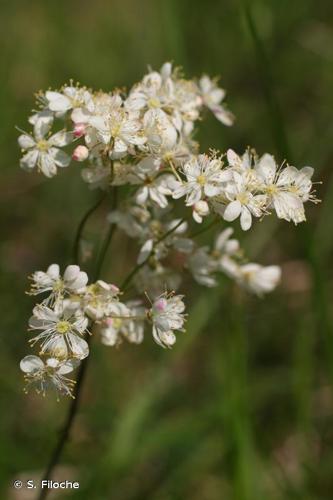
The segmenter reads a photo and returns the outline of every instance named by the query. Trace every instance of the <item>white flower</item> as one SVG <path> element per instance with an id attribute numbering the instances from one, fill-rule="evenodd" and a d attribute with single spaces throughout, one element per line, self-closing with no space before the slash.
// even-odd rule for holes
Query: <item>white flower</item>
<path id="1" fill-rule="evenodd" d="M 303 203 L 312 198 L 315 202 L 315 198 L 311 196 L 312 183 L 311 178 L 314 170 L 310 167 L 305 167 L 299 170 L 294 167 L 288 166 L 285 168 L 278 170 L 275 160 L 271 155 L 265 154 L 260 158 L 255 167 L 258 177 L 263 182 L 262 189 L 268 196 L 269 202 L 275 209 L 278 218 L 292 221 L 296 224 L 306 220 Z"/>
<path id="2" fill-rule="evenodd" d="M 199 81 L 199 85 L 200 93 L 204 105 L 208 107 L 219 121 L 228 126 L 232 125 L 234 121 L 234 117 L 225 107 L 220 104 L 225 96 L 225 90 L 217 86 L 214 80 L 210 79 L 207 75 L 203 75 Z"/>
<path id="3" fill-rule="evenodd" d="M 158 149 L 159 151 L 168 150 L 175 148 L 178 138 L 177 130 L 168 117 L 161 109 L 155 109 L 145 115 L 143 119 L 144 133 L 147 138 L 146 146 L 150 149 Z"/>
<path id="4" fill-rule="evenodd" d="M 54 91 L 48 91 L 44 94 L 48 104 L 48 108 L 52 111 L 60 114 L 64 114 L 71 109 L 89 105 L 91 101 L 92 97 L 89 91 L 84 88 L 75 87 L 71 86 L 67 86 L 62 89 L 62 92 Z"/>
<path id="5" fill-rule="evenodd" d="M 29 324 L 31 330 L 41 330 L 41 332 L 29 341 L 34 345 L 37 341 L 41 343 L 41 353 L 43 354 L 47 352 L 56 357 L 61 358 L 66 358 L 70 357 L 82 359 L 88 356 L 89 352 L 89 348 L 87 343 L 81 336 L 86 332 L 88 325 L 88 320 L 79 309 L 74 309 L 65 303 L 61 304 L 58 303 L 56 307 L 52 309 L 44 305 L 37 305 L 33 310 L 33 315 L 30 319 Z"/>
<path id="6" fill-rule="evenodd" d="M 108 214 L 107 219 L 109 223 L 114 223 L 130 237 L 135 238 L 142 236 L 144 232 L 144 226 L 148 221 L 151 217 L 149 211 L 144 207 L 139 206 L 132 204 L 127 205 L 120 210 L 114 210 Z"/>
<path id="7" fill-rule="evenodd" d="M 19 135 L 18 142 L 22 150 L 26 152 L 20 161 L 20 166 L 26 170 L 31 170 L 36 166 L 45 176 L 50 177 L 54 176 L 57 172 L 57 167 L 67 167 L 70 162 L 70 157 L 59 148 L 67 145 L 72 142 L 73 138 L 72 134 L 64 131 L 57 132 L 49 137 L 47 135 L 54 119 L 47 115 L 43 116 L 41 115 L 35 120 L 34 127 L 34 137 L 27 134 Z"/>
<path id="8" fill-rule="evenodd" d="M 85 168 L 80 172 L 84 181 L 88 184 L 91 189 L 99 188 L 103 189 L 107 188 L 110 184 L 110 166 L 96 165 L 92 164 Z"/>
<path id="9" fill-rule="evenodd" d="M 215 275 L 217 268 L 216 259 L 211 255 L 208 247 L 200 247 L 189 257 L 187 265 L 188 268 L 192 274 L 193 278 L 200 284 L 207 287 L 213 287 L 217 285 Z"/>
<path id="10" fill-rule="evenodd" d="M 133 172 L 135 175 L 134 181 L 135 183 L 139 182 L 144 184 L 137 190 L 135 197 L 137 203 L 144 206 L 149 198 L 151 200 L 162 208 L 167 207 L 168 201 L 166 196 L 172 194 L 170 187 L 170 182 L 174 176 L 166 174 L 158 176 L 156 175 L 159 170 L 159 163 L 152 158 L 146 158 L 135 166 Z"/>
<path id="11" fill-rule="evenodd" d="M 242 173 L 247 170 L 251 168 L 252 161 L 252 157 L 249 151 L 250 150 L 246 150 L 244 154 L 240 156 L 233 150 L 232 149 L 228 149 L 227 151 L 227 155 L 228 165 L 240 173 Z"/>
<path id="12" fill-rule="evenodd" d="M 30 293 L 34 295 L 47 292 L 51 292 L 49 297 L 45 302 L 51 302 L 65 296 L 67 294 L 78 294 L 83 293 L 88 281 L 88 277 L 86 273 L 80 270 L 79 266 L 75 265 L 70 265 L 66 267 L 63 277 L 60 274 L 60 268 L 58 264 L 53 264 L 48 267 L 47 272 L 39 271 L 36 272 L 31 276 L 32 282 Z"/>
<path id="13" fill-rule="evenodd" d="M 241 285 L 253 292 L 259 295 L 270 292 L 275 289 L 280 280 L 281 275 L 281 271 L 280 267 L 276 266 L 269 266 L 265 267 L 258 264 L 253 263 L 249 263 L 239 267 L 239 272 L 237 280 Z"/>
<path id="14" fill-rule="evenodd" d="M 229 201 L 223 213 L 223 218 L 229 222 L 233 221 L 240 216 L 241 228 L 245 231 L 251 228 L 252 222 L 252 215 L 259 218 L 262 214 L 266 199 L 266 196 L 252 193 L 252 190 L 256 188 L 253 185 L 253 177 L 251 173 L 245 172 L 241 174 L 235 171 L 233 173 L 233 181 L 229 182 L 224 192 L 226 197 Z"/>
<path id="15" fill-rule="evenodd" d="M 104 319 L 100 330 L 102 343 L 105 345 L 112 346 L 117 345 L 122 342 L 123 337 L 129 341 L 129 342 L 139 344 L 143 341 L 144 325 L 143 320 L 145 319 L 144 310 L 140 304 L 131 302 L 124 304 L 119 302 L 113 304 L 109 312 L 110 316 Z"/>
<path id="16" fill-rule="evenodd" d="M 164 223 L 162 223 L 158 218 L 150 220 L 145 231 L 142 227 L 142 237 L 146 240 L 141 248 L 138 256 L 137 263 L 141 264 L 150 256 L 157 260 L 160 260 L 166 257 L 171 249 L 174 249 L 179 252 L 184 253 L 190 253 L 193 249 L 194 242 L 190 239 L 182 236 L 187 230 L 188 226 L 187 222 L 177 219 Z M 160 242 L 159 238 L 169 232 L 171 233 Z"/>
<path id="17" fill-rule="evenodd" d="M 227 228 L 223 231 L 216 237 L 214 249 L 213 253 L 216 258 L 220 258 L 221 256 L 228 255 L 233 255 L 239 251 L 240 246 L 238 240 L 230 238 L 234 232 L 233 228 Z"/>
<path id="18" fill-rule="evenodd" d="M 236 280 L 239 276 L 239 266 L 235 258 L 240 252 L 240 248 L 239 241 L 235 239 L 231 238 L 233 232 L 233 228 L 227 228 L 218 235 L 215 241 L 214 249 L 212 253 L 216 261 L 218 270 L 222 271 L 230 277 Z"/>
<path id="19" fill-rule="evenodd" d="M 222 184 L 225 180 L 225 174 L 222 170 L 222 164 L 220 160 L 216 158 L 211 158 L 206 155 L 199 155 L 198 157 L 194 157 L 184 165 L 183 170 L 186 177 L 186 181 L 175 189 L 173 193 L 173 198 L 177 199 L 185 195 L 186 197 L 186 205 L 189 206 L 193 205 L 200 201 L 204 197 L 212 197 L 218 195 L 222 189 Z"/>
<path id="20" fill-rule="evenodd" d="M 29 355 L 21 360 L 20 365 L 21 370 L 25 373 L 25 379 L 28 385 L 35 385 L 36 392 L 44 394 L 45 396 L 46 390 L 49 386 L 53 386 L 60 394 L 66 395 L 72 397 L 72 393 L 75 383 L 76 382 L 64 376 L 65 375 L 72 372 L 77 366 L 77 361 L 73 360 L 60 360 L 56 358 L 49 358 L 44 362 L 39 356 Z"/>
<path id="21" fill-rule="evenodd" d="M 146 123 L 158 112 L 160 116 L 164 116 L 173 126 L 178 132 L 187 135 L 192 131 L 193 126 L 193 122 L 199 118 L 199 111 L 202 101 L 198 93 L 198 89 L 193 81 L 183 79 L 178 77 L 178 71 L 172 71 L 171 63 L 165 63 L 159 72 L 153 71 L 146 75 L 141 82 L 133 87 L 126 102 L 126 107 L 131 111 L 135 110 L 141 112 Z"/>
<path id="22" fill-rule="evenodd" d="M 162 108 L 170 103 L 171 96 L 170 98 L 172 83 L 171 85 L 170 74 L 163 73 L 163 75 L 155 71 L 146 75 L 141 82 L 133 87 L 126 101 L 126 107 L 131 110 L 143 110 L 147 112 L 158 108 Z"/>
<path id="23" fill-rule="evenodd" d="M 142 131 L 142 125 L 135 115 L 129 113 L 123 108 L 121 96 L 115 95 L 113 98 L 113 104 L 108 113 L 100 116 L 94 116 L 89 119 L 89 123 L 96 131 L 97 139 L 106 145 L 110 145 L 109 156 L 113 159 L 121 158 L 134 146 L 142 146 L 146 141 Z M 93 134 L 88 130 L 85 136 L 87 144 L 96 142 Z"/>
<path id="24" fill-rule="evenodd" d="M 102 280 L 98 280 L 97 282 L 87 287 L 86 292 L 84 296 L 82 301 L 84 310 L 87 315 L 94 320 L 100 320 L 109 315 L 110 308 L 113 308 L 114 304 L 118 300 L 119 288 L 115 285 L 109 284 Z"/>
<path id="25" fill-rule="evenodd" d="M 153 337 L 158 344 L 163 347 L 170 347 L 175 343 L 176 339 L 174 332 L 174 330 L 184 331 L 183 327 L 185 319 L 184 314 L 185 306 L 181 295 L 170 295 L 164 294 L 156 299 L 148 313 L 148 316 L 153 324 Z"/>

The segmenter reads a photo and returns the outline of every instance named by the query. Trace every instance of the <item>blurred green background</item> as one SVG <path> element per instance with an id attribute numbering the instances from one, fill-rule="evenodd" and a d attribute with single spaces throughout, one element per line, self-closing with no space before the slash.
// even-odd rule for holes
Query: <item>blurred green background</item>
<path id="1" fill-rule="evenodd" d="M 26 489 L 14 491 L 11 480 L 38 477 L 44 468 L 65 415 L 68 401 L 23 394 L 18 362 L 28 351 L 26 327 L 34 300 L 25 295 L 28 274 L 53 262 L 68 263 L 75 230 L 82 214 L 97 197 L 82 181 L 75 165 L 51 180 L 20 171 L 15 125 L 24 128 L 34 102 L 33 93 L 41 88 L 57 87 L 71 78 L 94 88 L 111 89 L 115 86 L 129 86 L 144 74 L 148 64 L 157 69 L 168 59 L 183 67 L 188 77 L 202 74 L 221 75 L 221 83 L 228 91 L 227 101 L 238 120 L 229 130 L 210 117 L 201 125 L 199 136 L 203 149 L 232 147 L 241 153 L 248 144 L 261 153 L 268 151 L 299 166 L 313 165 L 322 205 L 307 207 L 308 223 L 297 227 L 268 218 L 242 239 L 250 258 L 283 265 L 283 281 L 278 290 L 262 301 L 242 293 L 225 280 L 218 289 L 208 290 L 187 283 L 190 312 L 186 334 L 180 335 L 172 351 L 161 350 L 148 335 L 140 347 L 123 344 L 119 349 L 105 348 L 95 342 L 80 411 L 56 476 L 80 481 L 80 491 L 59 495 L 68 498 L 109 500 L 329 500 L 333 498 L 333 320 L 332 316 L 333 182 L 331 175 L 333 155 L 333 3 L 328 0 L 255 0 L 250 2 L 199 0 L 98 0 L 90 1 L 2 0 L 1 7 L 0 161 L 1 165 L 1 346 L 0 351 L 1 397 L 0 498 L 21 500 L 33 498 Z M 124 238 L 117 236 L 104 268 L 104 277 L 119 282 L 130 263 L 130 253 L 118 265 L 117 261 L 129 247 Z M 98 242 L 105 230 L 104 207 L 87 227 L 85 237 Z"/>

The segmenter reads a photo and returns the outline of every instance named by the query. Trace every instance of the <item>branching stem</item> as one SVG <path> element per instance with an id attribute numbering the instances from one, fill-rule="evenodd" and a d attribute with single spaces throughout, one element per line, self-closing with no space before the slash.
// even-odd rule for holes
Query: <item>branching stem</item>
<path id="1" fill-rule="evenodd" d="M 55 467 L 58 463 L 70 433 L 71 428 L 79 406 L 83 383 L 87 368 L 89 357 L 85 357 L 79 367 L 73 397 L 70 404 L 64 425 L 60 433 L 58 441 L 52 453 L 47 467 L 42 479 L 42 481 L 47 481 L 51 479 Z M 76 235 L 73 248 L 73 259 L 75 263 L 79 263 L 80 259 L 80 243 L 85 225 L 90 217 L 99 207 L 105 198 L 104 194 L 84 215 L 79 224 Z M 115 226 L 111 225 L 104 241 L 99 255 L 97 261 L 95 273 L 95 281 L 99 277 L 104 260 L 114 232 Z M 41 488 L 38 500 L 44 500 L 50 491 L 47 487 Z M 116 188 L 113 188 L 113 208 L 115 208 L 117 203 Z M 89 346 L 92 337 L 88 334 L 86 340 Z"/>

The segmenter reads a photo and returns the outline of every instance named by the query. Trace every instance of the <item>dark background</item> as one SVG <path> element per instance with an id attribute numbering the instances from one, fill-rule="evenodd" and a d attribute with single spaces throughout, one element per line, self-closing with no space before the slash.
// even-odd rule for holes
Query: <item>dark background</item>
<path id="1" fill-rule="evenodd" d="M 1 1 L 1 46 L 0 121 L 1 205 L 1 343 L 0 350 L 1 418 L 0 477 L 3 489 L 0 498 L 32 500 L 28 490 L 13 491 L 12 480 L 40 476 L 65 415 L 68 401 L 22 394 L 23 380 L 17 364 L 28 351 L 26 327 L 34 300 L 25 295 L 29 274 L 54 262 L 67 264 L 77 224 L 96 196 L 81 180 L 76 164 L 50 181 L 35 173 L 29 175 L 20 169 L 16 125 L 26 129 L 36 90 L 59 87 L 71 78 L 89 86 L 110 90 L 116 86 L 129 86 L 143 76 L 148 64 L 157 69 L 168 59 L 183 67 L 188 77 L 204 73 L 221 76 L 221 83 L 228 91 L 227 100 L 238 121 L 229 130 L 210 117 L 200 127 L 199 138 L 203 152 L 212 147 L 225 151 L 230 146 L 241 153 L 248 144 L 298 166 L 314 166 L 318 195 L 323 201 L 320 206 L 307 206 L 308 222 L 298 227 L 268 217 L 241 240 L 252 260 L 283 265 L 283 280 L 278 290 L 263 300 L 243 294 L 225 280 L 218 289 L 208 290 L 187 283 L 190 306 L 187 334 L 180 335 L 172 351 L 161 350 L 148 335 L 140 347 L 124 344 L 117 350 L 94 344 L 82 405 L 57 477 L 81 481 L 80 491 L 65 498 L 132 500 L 259 500 L 330 500 L 333 496 L 333 416 L 332 229 L 333 185 L 331 174 L 333 155 L 333 4 L 328 0 L 231 1 L 170 0 L 18 1 Z M 133 260 L 125 239 L 118 235 L 104 268 L 104 278 L 119 281 Z M 102 208 L 84 234 L 89 241 L 97 242 L 106 229 Z"/>

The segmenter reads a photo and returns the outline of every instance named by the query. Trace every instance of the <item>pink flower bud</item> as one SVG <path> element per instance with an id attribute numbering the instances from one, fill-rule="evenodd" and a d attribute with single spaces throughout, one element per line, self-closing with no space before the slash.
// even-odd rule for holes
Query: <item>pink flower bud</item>
<path id="1" fill-rule="evenodd" d="M 120 290 L 116 285 L 112 284 L 110 284 L 110 289 L 113 294 L 117 294 L 121 291 Z"/>
<path id="2" fill-rule="evenodd" d="M 161 298 L 157 300 L 156 300 L 154 304 L 154 308 L 159 312 L 163 312 L 166 309 L 167 305 L 167 300 L 165 298 Z"/>
<path id="3" fill-rule="evenodd" d="M 84 134 L 85 136 L 86 128 L 86 124 L 84 123 L 75 123 L 74 128 L 73 135 L 78 138 L 83 136 Z"/>
<path id="4" fill-rule="evenodd" d="M 87 147 L 82 145 L 78 145 L 73 152 L 72 157 L 73 160 L 81 162 L 87 159 L 89 155 L 89 151 Z"/>
<path id="5" fill-rule="evenodd" d="M 105 320 L 105 324 L 109 327 L 111 327 L 113 323 L 113 319 L 114 318 L 110 317 L 106 319 Z"/>

